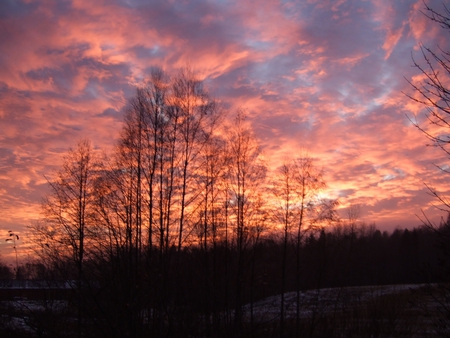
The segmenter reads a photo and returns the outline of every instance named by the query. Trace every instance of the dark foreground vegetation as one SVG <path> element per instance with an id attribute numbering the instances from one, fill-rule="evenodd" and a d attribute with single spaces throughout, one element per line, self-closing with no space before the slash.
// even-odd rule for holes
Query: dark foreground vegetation
<path id="1" fill-rule="evenodd" d="M 118 252 L 117 256 L 86 260 L 82 280 L 73 261 L 61 260 L 48 266 L 38 263 L 29 263 L 17 269 L 17 279 L 36 280 L 28 282 L 28 287 L 16 292 L 14 299 L 8 296 L 14 289 L 4 282 L 2 293 L 0 331 L 3 337 L 159 337 L 280 337 L 403 337 L 448 335 L 450 331 L 447 308 L 450 293 L 446 290 L 448 257 L 441 247 L 447 238 L 448 229 L 444 223 L 438 231 L 423 227 L 412 230 L 395 230 L 392 234 L 382 233 L 373 227 L 340 227 L 328 232 L 323 230 L 305 237 L 299 252 L 301 272 L 298 276 L 296 258 L 298 253 L 296 243 L 288 241 L 286 271 L 282 272 L 284 241 L 274 237 L 263 237 L 241 252 L 242 274 L 239 270 L 239 254 L 235 247 L 219 241 L 206 250 L 196 247 L 186 247 L 179 251 L 174 248 L 160 257 L 158 251 L 142 251 L 138 265 L 132 266 L 137 253 Z M 3 277 L 12 277 L 12 272 L 2 268 Z"/>

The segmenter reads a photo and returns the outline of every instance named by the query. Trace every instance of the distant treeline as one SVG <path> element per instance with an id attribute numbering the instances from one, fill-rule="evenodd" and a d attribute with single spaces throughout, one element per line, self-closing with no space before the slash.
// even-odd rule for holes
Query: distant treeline
<path id="1" fill-rule="evenodd" d="M 446 264 L 447 251 L 442 239 L 446 238 L 447 228 L 442 224 L 437 230 L 424 226 L 408 229 L 395 229 L 392 233 L 382 232 L 373 226 L 363 226 L 353 233 L 345 225 L 331 230 L 324 229 L 308 235 L 301 244 L 301 264 L 302 268 L 301 289 L 305 290 L 317 288 L 418 283 L 431 283 L 445 280 L 442 269 Z M 258 298 L 280 293 L 279 287 L 280 263 L 283 246 L 282 240 L 275 235 L 262 238 L 252 250 L 254 250 L 257 271 L 258 281 L 267 286 L 267 292 L 257 290 Z M 223 276 L 219 271 L 227 266 L 225 258 L 235 257 L 234 248 L 219 241 L 205 253 L 199 248 L 194 247 L 183 250 L 183 270 L 188 262 L 194 266 L 187 269 L 194 271 L 192 278 L 199 278 L 207 273 L 202 270 L 210 265 L 212 270 Z M 69 268 L 74 264 L 59 262 L 67 268 L 60 271 L 56 265 L 52 268 L 38 262 L 29 262 L 19 266 L 16 273 L 14 266 L 0 263 L 0 279 L 45 279 L 49 277 L 60 279 L 77 279 L 75 270 Z M 296 289 L 294 280 L 296 243 L 291 241 L 288 245 L 288 264 L 287 269 L 290 283 L 286 290 L 291 291 Z M 203 262 L 208 260 L 208 265 L 197 264 L 200 256 Z M 217 266 L 212 269 L 214 261 Z"/>

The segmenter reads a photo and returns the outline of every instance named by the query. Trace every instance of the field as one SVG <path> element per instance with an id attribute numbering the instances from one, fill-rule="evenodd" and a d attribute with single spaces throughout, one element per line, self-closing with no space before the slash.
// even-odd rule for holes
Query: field
<path id="1" fill-rule="evenodd" d="M 280 321 L 281 307 L 281 295 L 274 296 L 243 306 L 244 336 L 263 337 L 277 337 L 282 336 L 289 337 L 427 337 L 446 336 L 450 335 L 445 318 L 443 288 L 437 285 L 413 284 L 409 285 L 397 285 L 332 288 L 309 290 L 299 294 L 299 310 L 297 318 L 297 292 L 285 293 L 284 304 L 284 320 L 282 326 Z M 0 322 L 0 332 L 2 337 L 51 337 L 58 333 L 71 327 L 75 330 L 76 317 L 71 309 L 72 300 L 29 299 L 16 297 L 16 299 L 8 299 L 0 302 L 1 317 Z M 232 334 L 224 332 L 213 332 L 211 336 L 219 337 L 232 336 Z M 233 312 L 223 315 L 233 317 Z M 85 325 L 96 325 L 93 323 L 85 323 Z"/>

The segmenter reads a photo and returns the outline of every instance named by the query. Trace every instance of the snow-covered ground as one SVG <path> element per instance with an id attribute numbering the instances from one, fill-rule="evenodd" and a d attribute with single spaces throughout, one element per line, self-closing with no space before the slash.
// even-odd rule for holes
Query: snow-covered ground
<path id="1" fill-rule="evenodd" d="M 420 284 L 412 285 L 394 285 L 353 287 L 339 288 L 330 288 L 310 290 L 300 293 L 299 301 L 300 317 L 305 318 L 311 317 L 315 313 L 325 314 L 339 310 L 344 310 L 357 304 L 361 304 L 366 301 L 372 300 L 385 295 L 392 295 L 417 290 L 425 286 Z M 281 295 L 275 295 L 253 303 L 253 316 L 259 318 L 264 318 L 267 320 L 279 318 L 281 305 Z M 285 310 L 285 318 L 295 318 L 297 309 L 297 292 L 289 292 L 285 294 L 284 308 Z M 248 304 L 243 307 L 243 312 L 245 316 L 250 316 L 252 305 Z"/>

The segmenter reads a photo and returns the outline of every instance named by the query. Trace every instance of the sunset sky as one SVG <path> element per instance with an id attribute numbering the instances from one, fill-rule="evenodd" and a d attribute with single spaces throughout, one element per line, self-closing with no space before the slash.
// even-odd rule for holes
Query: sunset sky
<path id="1" fill-rule="evenodd" d="M 414 93 L 406 80 L 420 80 L 420 72 L 413 66 L 412 56 L 421 63 L 420 43 L 433 49 L 450 49 L 449 34 L 420 13 L 424 6 L 422 0 L 311 0 L 289 1 L 194 0 L 174 1 L 122 0 L 87 1 L 81 0 L 2 0 L 0 7 L 0 237 L 7 238 L 8 229 L 17 232 L 26 243 L 26 228 L 39 217 L 41 199 L 49 192 L 46 180 L 60 165 L 64 154 L 82 138 L 89 137 L 96 148 L 109 152 L 116 142 L 122 119 L 122 108 L 133 94 L 135 85 L 147 79 L 151 66 L 159 65 L 170 73 L 188 65 L 203 79 L 210 92 L 231 112 L 244 107 L 263 147 L 265 156 L 273 168 L 286 157 L 307 152 L 324 168 L 328 185 L 326 196 L 340 199 L 343 218 L 346 207 L 352 203 L 361 205 L 360 219 L 368 223 L 375 222 L 380 229 L 392 230 L 396 227 L 412 227 L 420 224 L 416 216 L 423 209 L 431 218 L 435 214 L 424 182 L 445 193 L 449 191 L 448 178 L 434 166 L 446 164 L 443 152 L 426 146 L 427 140 L 407 119 L 418 113 L 418 121 L 424 121 L 423 108 L 409 100 L 403 92 Z M 1 240 L 0 255 L 8 255 L 11 245 Z M 438 11 L 444 11 L 442 0 L 426 2 Z"/>

